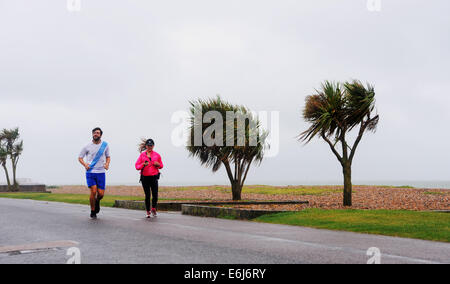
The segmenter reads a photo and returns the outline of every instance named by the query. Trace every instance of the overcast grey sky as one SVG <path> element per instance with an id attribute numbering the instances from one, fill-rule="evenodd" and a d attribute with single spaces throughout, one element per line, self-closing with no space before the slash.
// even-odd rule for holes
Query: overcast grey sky
<path id="1" fill-rule="evenodd" d="M 450 30 L 450 1 L 381 0 L 381 12 L 370 12 L 366 5 L 367 0 L 264 1 L 260 0 L 183 0 L 175 1 L 81 0 L 81 12 L 68 12 L 65 0 L 0 0 L 0 128 L 20 127 L 25 149 L 19 165 L 19 177 L 49 184 L 84 184 L 84 171 L 77 161 L 79 150 L 91 140 L 91 128 L 101 126 L 105 133 L 103 138 L 110 143 L 112 158 L 108 179 L 109 184 L 137 184 L 138 174 L 134 167 L 140 137 L 153 137 L 165 164 L 161 184 L 228 184 L 224 170 L 214 174 L 187 155 L 187 150 L 171 145 L 171 133 L 177 125 L 170 122 L 174 111 L 187 110 L 189 100 L 220 95 L 226 100 L 245 105 L 256 111 L 280 111 L 280 152 L 276 157 L 265 159 L 260 167 L 252 167 L 247 183 L 299 184 L 311 181 L 340 181 L 342 177 L 340 165 L 325 143 L 317 139 L 303 147 L 294 137 L 308 126 L 300 117 L 304 99 L 325 80 L 348 80 L 354 78 L 374 84 L 380 121 L 376 134 L 366 134 L 356 154 L 353 171 L 353 180 L 450 180 L 449 124 L 450 120 Z M 0 182 L 5 180 L 3 170 L 0 174 Z"/>

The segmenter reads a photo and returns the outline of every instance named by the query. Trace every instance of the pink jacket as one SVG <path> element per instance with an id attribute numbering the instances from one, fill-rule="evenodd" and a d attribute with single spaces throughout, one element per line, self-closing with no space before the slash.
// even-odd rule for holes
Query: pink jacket
<path id="1" fill-rule="evenodd" d="M 158 174 L 159 173 L 159 169 L 163 169 L 163 164 L 161 158 L 161 157 L 157 152 L 153 151 L 152 151 L 150 155 L 151 158 L 151 162 L 147 156 L 147 152 L 145 151 L 140 154 L 140 155 L 135 165 L 136 169 L 140 171 L 144 168 L 143 173 L 141 173 L 145 176 L 153 176 Z M 156 161 L 160 164 L 159 167 L 156 167 L 152 164 Z M 145 161 L 149 161 L 149 165 L 145 166 L 145 169 L 144 166 Z"/>

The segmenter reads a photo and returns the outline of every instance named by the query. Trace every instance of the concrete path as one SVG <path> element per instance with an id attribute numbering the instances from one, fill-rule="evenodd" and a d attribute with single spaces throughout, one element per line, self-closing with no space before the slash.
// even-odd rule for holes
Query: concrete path
<path id="1" fill-rule="evenodd" d="M 368 248 L 375 247 L 381 251 L 381 263 L 450 263 L 450 244 L 445 243 L 344 232 L 339 232 L 299 227 L 187 216 L 176 213 L 160 213 L 159 217 L 151 219 L 144 219 L 144 212 L 113 208 L 103 208 L 98 220 L 89 220 L 89 206 L 37 201 L 0 198 L 0 263 L 66 263 L 71 257 L 66 254 L 70 247 L 77 247 L 81 254 L 81 263 L 158 263 L 221 264 L 234 263 L 257 264 L 288 263 L 367 263 L 370 257 L 366 255 Z"/>

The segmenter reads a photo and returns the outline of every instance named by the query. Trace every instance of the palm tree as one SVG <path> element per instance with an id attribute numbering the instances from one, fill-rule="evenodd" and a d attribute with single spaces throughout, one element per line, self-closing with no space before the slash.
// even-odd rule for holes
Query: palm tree
<path id="1" fill-rule="evenodd" d="M 16 144 L 13 145 L 13 148 L 11 153 L 10 156 L 12 163 L 13 177 L 14 185 L 14 189 L 17 190 L 18 190 L 19 185 L 16 178 L 17 169 L 17 165 L 19 160 L 19 158 L 23 151 L 23 141 L 21 141 Z"/>
<path id="2" fill-rule="evenodd" d="M 368 84 L 365 86 L 359 81 L 355 80 L 343 84 L 326 81 L 316 93 L 307 97 L 303 114 L 304 119 L 312 125 L 308 129 L 300 134 L 299 139 L 307 144 L 317 135 L 328 143 L 332 151 L 342 166 L 344 179 L 344 187 L 343 202 L 344 206 L 352 206 L 352 191 L 351 172 L 352 162 L 357 148 L 363 136 L 366 131 L 375 131 L 379 120 L 379 115 L 372 116 L 375 106 L 375 94 L 374 87 Z M 352 146 L 347 143 L 347 133 L 356 127 L 360 128 Z M 341 151 L 335 146 L 340 143 Z"/>
<path id="3" fill-rule="evenodd" d="M 190 156 L 199 158 L 201 164 L 207 167 L 211 167 L 213 172 L 218 171 L 222 165 L 225 167 L 232 189 L 232 200 L 241 200 L 241 194 L 243 186 L 252 163 L 262 163 L 265 148 L 269 146 L 264 143 L 268 133 L 262 130 L 258 119 L 254 117 L 246 107 L 231 104 L 222 100 L 218 95 L 215 99 L 201 100 L 190 102 L 191 107 L 190 109 L 191 115 L 189 131 L 190 135 L 187 149 L 190 153 Z M 244 123 L 240 124 L 239 120 L 245 118 Z M 211 113 L 214 118 L 209 119 L 207 118 Z"/>
<path id="4" fill-rule="evenodd" d="M 11 184 L 7 167 L 8 152 L 7 151 L 3 144 L 4 144 L 1 140 L 3 140 L 1 136 L 0 138 L 0 163 L 2 166 L 4 170 L 6 177 L 8 187 L 8 191 L 11 191 Z"/>
<path id="5" fill-rule="evenodd" d="M 6 148 L 7 155 L 10 157 L 12 163 L 13 181 L 13 189 L 18 192 L 19 186 L 16 179 L 17 165 L 21 154 L 23 150 L 23 141 L 17 142 L 20 136 L 18 127 L 13 129 L 3 129 L 0 135 L 4 139 Z M 6 161 L 4 168 L 6 172 Z"/>

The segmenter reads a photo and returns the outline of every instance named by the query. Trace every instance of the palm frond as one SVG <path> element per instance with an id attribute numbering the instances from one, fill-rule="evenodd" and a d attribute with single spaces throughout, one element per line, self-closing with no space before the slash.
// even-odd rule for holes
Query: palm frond
<path id="1" fill-rule="evenodd" d="M 341 123 L 342 119 L 345 115 L 345 111 L 344 107 L 345 103 L 345 98 L 343 95 L 341 84 L 328 81 L 325 81 L 322 85 L 320 90 L 316 90 L 316 94 L 307 96 L 305 102 L 305 107 L 303 111 L 303 118 L 312 125 L 310 127 L 299 135 L 299 140 L 309 143 L 316 135 L 322 133 L 329 137 L 330 136 L 339 136 L 341 131 Z"/>
<path id="2" fill-rule="evenodd" d="M 211 167 L 214 172 L 218 170 L 224 161 L 235 162 L 244 160 L 261 162 L 264 155 L 264 151 L 270 146 L 266 144 L 267 132 L 262 130 L 260 122 L 251 112 L 249 109 L 241 105 L 234 105 L 218 97 L 206 99 L 199 99 L 195 101 L 190 101 L 190 114 L 189 139 L 187 149 L 192 157 L 198 157 L 201 164 L 207 167 Z M 212 131 L 210 127 L 217 121 L 212 121 L 208 123 L 203 122 L 203 115 L 211 111 L 218 112 L 222 118 L 222 131 L 218 133 Z M 196 145 L 195 141 L 196 129 L 201 131 L 202 136 L 211 137 L 223 143 L 220 145 L 206 145 L 202 138 L 201 145 Z M 232 113 L 236 118 L 232 120 L 227 120 L 227 113 Z M 240 126 L 238 121 L 242 121 L 244 126 L 240 132 L 238 131 Z M 195 115 L 201 114 L 201 117 L 196 119 Z M 252 141 L 256 141 L 256 145 L 250 145 Z M 239 141 L 238 134 L 240 134 L 242 140 Z M 242 145 L 237 144 L 240 141 L 244 141 Z"/>
<path id="3" fill-rule="evenodd" d="M 346 111 L 346 123 L 349 127 L 349 131 L 359 124 L 365 120 L 369 121 L 369 127 L 366 129 L 371 131 L 375 130 L 378 123 L 378 116 L 373 120 L 369 117 L 373 111 L 375 107 L 375 94 L 374 87 L 368 83 L 365 87 L 359 80 L 354 80 L 351 82 L 347 82 L 344 84 L 345 88 L 345 95 L 347 100 Z"/>

